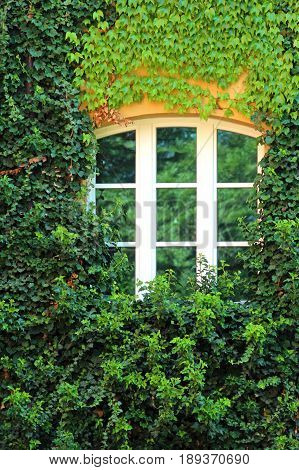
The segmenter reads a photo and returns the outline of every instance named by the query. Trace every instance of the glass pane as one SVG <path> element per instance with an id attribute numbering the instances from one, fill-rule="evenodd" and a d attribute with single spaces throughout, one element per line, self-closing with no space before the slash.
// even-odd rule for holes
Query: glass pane
<path id="1" fill-rule="evenodd" d="M 134 294 L 135 292 L 135 248 L 122 248 L 120 251 L 126 255 L 128 260 L 128 264 L 124 274 L 122 276 L 120 280 L 119 287 L 120 291 L 124 292 L 128 294 Z"/>
<path id="2" fill-rule="evenodd" d="M 238 271 L 241 271 L 241 279 L 245 279 L 248 277 L 247 272 L 244 268 L 242 259 L 240 258 L 239 254 L 243 253 L 248 248 L 234 247 L 227 247 L 223 248 L 218 248 L 218 268 L 223 260 L 227 266 L 225 267 L 225 271 L 231 273 Z M 235 300 L 244 300 L 244 286 L 240 285 L 237 289 L 235 293 Z"/>
<path id="3" fill-rule="evenodd" d="M 255 179 L 257 171 L 257 142 L 255 138 L 231 132 L 218 130 L 217 147 L 218 160 L 217 164 L 218 170 L 218 182 L 251 182 Z"/>
<path id="4" fill-rule="evenodd" d="M 172 269 L 175 273 L 177 278 L 178 284 L 185 285 L 189 278 L 196 279 L 196 248 L 190 247 L 185 248 L 179 247 L 164 247 L 162 248 L 157 248 L 157 274 L 162 274 L 168 269 Z"/>
<path id="5" fill-rule="evenodd" d="M 97 183 L 135 183 L 135 131 L 129 131 L 99 139 L 98 143 L 97 162 Z"/>
<path id="6" fill-rule="evenodd" d="M 178 127 L 171 127 L 167 128 L 157 128 L 157 182 L 196 182 L 196 128 Z"/>
<path id="7" fill-rule="evenodd" d="M 157 241 L 194 241 L 196 238 L 196 189 L 157 189 Z"/>
<path id="8" fill-rule="evenodd" d="M 243 234 L 238 222 L 238 218 L 245 217 L 245 221 L 248 222 L 255 220 L 256 214 L 249 206 L 247 200 L 252 193 L 252 189 L 218 189 L 218 241 L 237 241 L 246 239 Z"/>
<path id="9" fill-rule="evenodd" d="M 100 214 L 103 210 L 107 212 L 112 212 L 113 216 L 113 223 L 119 226 L 120 241 L 135 241 L 135 189 L 96 189 L 96 199 L 97 213 Z"/>
<path id="10" fill-rule="evenodd" d="M 238 253 L 245 249 L 241 247 L 225 247 L 223 248 L 218 248 L 218 268 L 222 262 L 220 261 L 224 261 L 228 266 L 224 269 L 231 272 L 235 271 L 242 270 L 243 266 L 243 263 L 241 259 L 238 255 Z"/>

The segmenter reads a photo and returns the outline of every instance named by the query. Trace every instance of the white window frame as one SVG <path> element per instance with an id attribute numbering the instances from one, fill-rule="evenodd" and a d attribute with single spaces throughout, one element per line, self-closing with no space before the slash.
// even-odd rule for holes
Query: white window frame
<path id="1" fill-rule="evenodd" d="M 133 130 L 136 132 L 136 158 L 135 183 L 128 183 L 98 184 L 94 175 L 89 194 L 89 202 L 96 204 L 96 189 L 135 189 L 136 212 L 135 217 L 136 222 L 135 241 L 119 242 L 118 246 L 122 247 L 135 248 L 135 279 L 144 282 L 152 280 L 156 274 L 156 247 L 196 247 L 196 256 L 203 253 L 210 265 L 217 266 L 217 247 L 241 247 L 248 246 L 248 242 L 242 241 L 221 242 L 217 241 L 217 188 L 253 188 L 253 182 L 222 183 L 217 182 L 217 131 L 220 130 L 233 132 L 256 138 L 260 136 L 259 132 L 252 127 L 223 120 L 210 119 L 204 121 L 196 117 L 157 117 L 135 120 L 131 125 L 114 125 L 94 130 L 97 139 Z M 196 183 L 156 183 L 156 137 L 157 133 L 156 129 L 161 127 L 192 127 L 197 129 L 197 156 Z M 156 241 L 156 190 L 161 188 L 195 188 L 197 195 L 196 226 L 196 240 L 179 242 Z M 264 155 L 264 147 L 259 143 L 257 153 L 257 172 L 260 171 L 259 163 Z"/>

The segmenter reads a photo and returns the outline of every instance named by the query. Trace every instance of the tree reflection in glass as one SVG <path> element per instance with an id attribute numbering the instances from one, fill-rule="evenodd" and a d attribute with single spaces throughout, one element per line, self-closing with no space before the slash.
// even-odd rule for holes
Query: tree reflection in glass
<path id="1" fill-rule="evenodd" d="M 157 189 L 157 241 L 194 241 L 196 238 L 196 189 Z"/>
<path id="2" fill-rule="evenodd" d="M 96 194 L 96 204 L 98 215 L 100 215 L 101 211 L 111 212 L 113 215 L 113 223 L 119 227 L 119 237 L 120 241 L 135 241 L 135 189 L 97 189 Z"/>
<path id="3" fill-rule="evenodd" d="M 172 182 L 196 182 L 196 128 L 186 127 L 171 127 L 167 128 L 157 128 L 157 182 L 163 183 Z"/>
<path id="4" fill-rule="evenodd" d="M 172 269 L 175 273 L 177 280 L 176 288 L 178 292 L 184 291 L 184 286 L 189 279 L 191 278 L 195 279 L 196 274 L 196 270 L 195 266 L 196 262 L 196 249 L 188 247 L 164 247 L 162 248 L 157 248 L 157 274 L 162 274 L 168 269 Z"/>
<path id="5" fill-rule="evenodd" d="M 218 269 L 221 274 L 222 270 L 221 266 L 223 261 L 225 264 L 225 271 L 231 274 L 235 273 L 239 270 L 241 279 L 244 280 L 248 279 L 248 271 L 244 269 L 242 257 L 241 256 L 247 248 L 239 247 L 225 247 L 223 248 L 218 248 Z M 235 286 L 235 295 L 234 300 L 238 301 L 240 300 L 244 300 L 244 284 L 239 285 L 241 286 Z"/>
<path id="6" fill-rule="evenodd" d="M 135 183 L 135 155 L 136 151 L 135 136 L 135 131 L 129 131 L 118 134 L 105 137 L 99 140 L 97 156 L 97 167 L 98 171 L 97 178 L 97 183 Z"/>
<path id="7" fill-rule="evenodd" d="M 253 182 L 256 176 L 257 156 L 257 142 L 255 138 L 232 132 L 217 130 L 217 160 L 218 182 L 228 183 L 249 182 Z"/>
<path id="8" fill-rule="evenodd" d="M 123 248 L 122 247 L 121 252 L 126 255 L 127 259 L 127 268 L 126 270 L 120 278 L 119 285 L 120 290 L 127 293 L 132 294 L 134 295 L 135 291 L 135 249 L 133 248 Z"/>
<path id="9" fill-rule="evenodd" d="M 256 219 L 256 213 L 249 206 L 247 202 L 253 191 L 252 189 L 237 188 L 239 189 L 230 188 L 228 189 L 218 189 L 218 241 L 241 241 L 247 239 L 242 229 L 239 224 L 238 219 L 243 217 L 247 223 Z"/>

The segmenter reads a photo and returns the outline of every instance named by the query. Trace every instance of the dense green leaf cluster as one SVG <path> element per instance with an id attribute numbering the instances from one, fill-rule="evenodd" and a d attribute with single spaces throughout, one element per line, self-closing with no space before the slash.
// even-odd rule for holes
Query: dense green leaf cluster
<path id="1" fill-rule="evenodd" d="M 95 150 L 93 140 L 87 139 L 92 133 L 90 120 L 78 110 L 78 93 L 72 85 L 72 72 L 66 64 L 66 54 L 69 49 L 63 37 L 69 29 L 80 28 L 82 19 L 87 15 L 92 2 L 72 2 L 72 14 L 69 13 L 70 2 L 50 1 L 42 2 L 8 1 L 3 12 L 2 32 L 3 50 L 2 56 L 0 97 L 1 103 L 0 132 L 2 136 L 0 144 L 1 170 L 8 173 L 1 176 L 0 187 L 1 200 L 0 209 L 0 292 L 2 299 L 13 297 L 20 309 L 43 312 L 54 299 L 53 292 L 53 280 L 62 274 L 67 279 L 74 273 L 85 284 L 95 284 L 103 290 L 107 289 L 107 267 L 110 263 L 111 254 L 103 241 L 108 240 L 113 231 L 106 223 L 99 224 L 86 211 L 84 202 L 86 189 L 82 182 L 87 179 L 92 168 Z"/>
<path id="2" fill-rule="evenodd" d="M 277 343 L 276 358 L 269 357 L 269 353 L 275 342 L 275 332 L 281 333 L 289 323 L 281 318 L 276 320 L 267 312 L 239 305 L 227 298 L 233 293 L 227 276 L 221 277 L 221 286 L 216 285 L 214 275 L 209 273 L 199 289 L 189 286 L 184 295 L 176 293 L 175 280 L 169 275 L 158 277 L 151 285 L 143 301 L 136 301 L 133 296 L 115 293 L 105 300 L 97 290 L 78 285 L 76 289 L 72 289 L 60 278 L 55 285 L 57 305 L 46 314 L 21 314 L 12 303 L 0 303 L 0 313 L 2 364 L 5 368 L 6 376 L 1 388 L 4 398 L 2 402 L 1 448 L 28 448 L 175 449 L 214 448 L 218 449 L 271 448 L 285 448 L 296 447 L 293 418 L 298 406 L 293 371 L 296 359 L 289 334 L 288 355 L 283 353 Z"/>
<path id="3" fill-rule="evenodd" d="M 250 273 L 249 277 L 250 289 L 254 294 L 254 298 L 259 300 L 270 310 L 276 308 L 279 313 L 287 312 L 290 316 L 298 317 L 299 250 L 299 225 L 298 210 L 299 194 L 298 187 L 299 183 L 298 164 L 298 121 L 286 116 L 278 123 L 268 122 L 280 128 L 267 132 L 264 139 L 264 143 L 270 146 L 266 156 L 261 163 L 262 171 L 255 184 L 258 192 L 258 203 L 259 219 L 249 227 L 249 238 L 255 241 L 252 245 L 248 254 L 247 267 Z M 256 201 L 252 202 L 256 207 Z"/>
<path id="4" fill-rule="evenodd" d="M 82 101 L 90 111 L 106 104 L 113 108 L 141 100 L 146 93 L 150 100 L 165 102 L 169 110 L 177 106 L 182 113 L 191 108 L 197 108 L 200 116 L 206 118 L 217 106 L 217 98 L 227 99 L 227 116 L 231 111 L 231 106 L 249 115 L 254 102 L 256 109 L 280 115 L 291 111 L 298 86 L 298 76 L 295 71 L 298 58 L 298 42 L 296 38 L 298 11 L 297 0 L 273 1 L 244 0 L 240 2 L 233 0 L 211 0 L 199 1 L 181 0 L 177 3 L 170 0 L 117 0 L 113 2 L 106 0 L 107 4 L 112 5 L 115 10 L 112 23 L 103 10 L 98 10 L 93 15 L 93 20 L 87 19 L 83 22 L 87 30 L 79 37 L 74 31 L 66 35 L 75 48 L 69 55 L 70 62 L 77 63 L 75 84 L 82 90 Z M 237 94 L 232 101 L 222 91 L 215 97 L 208 90 L 187 81 L 189 79 L 216 82 L 223 90 L 236 81 L 245 70 L 247 74 L 245 92 Z M 148 76 L 140 76 L 136 71 L 141 68 L 146 68 Z"/>
<path id="5" fill-rule="evenodd" d="M 82 448 L 205 448 L 228 449 L 295 448 L 298 387 L 296 379 L 296 330 L 298 326 L 298 169 L 296 105 L 293 92 L 295 79 L 290 70 L 295 51 L 293 2 L 202 2 L 178 2 L 177 15 L 168 14 L 170 2 L 130 1 L 107 2 L 86 0 L 7 0 L 0 12 L 1 35 L 0 84 L 0 332 L 0 448 L 22 449 L 53 448 L 77 449 Z M 200 109 L 201 90 L 191 91 L 180 78 L 159 77 L 159 68 L 188 79 L 199 66 L 202 78 L 217 80 L 223 87 L 235 80 L 246 64 L 250 70 L 244 103 L 255 101 L 259 109 L 282 117 L 267 121 L 274 129 L 265 136 L 265 142 L 271 146 L 263 163 L 263 171 L 257 182 L 260 218 L 251 228 L 252 245 L 246 262 L 250 281 L 231 279 L 225 272 L 216 282 L 211 272 L 200 287 L 189 284 L 181 295 L 169 274 L 156 279 L 142 301 L 116 290 L 119 271 L 126 270 L 121 254 L 113 254 L 109 247 L 117 232 L 114 216 L 99 212 L 97 219 L 85 209 L 86 181 L 94 165 L 95 148 L 91 122 L 87 115 L 79 111 L 79 92 L 72 86 L 79 76 L 67 62 L 67 54 L 84 54 L 84 81 L 89 73 L 88 53 L 96 73 L 96 93 L 84 95 L 91 109 L 103 103 L 108 95 L 112 107 L 134 100 L 146 91 L 152 99 L 166 99 L 170 105 L 190 100 Z M 82 37 L 82 25 L 89 19 L 91 26 L 98 19 L 93 10 L 103 10 L 105 34 L 94 26 Z M 150 77 L 137 79 L 131 71 L 142 63 L 150 70 Z M 232 302 L 236 288 L 244 292 L 249 300 L 243 304 Z M 79 46 L 77 52 L 72 51 L 65 35 Z M 216 103 L 207 95 L 211 107 L 205 107 L 204 116 L 210 112 Z M 90 48 L 92 33 L 97 50 Z M 115 82 L 109 81 L 114 73 L 120 74 Z M 157 38 L 163 39 L 163 46 L 157 48 Z M 181 86 L 185 94 L 177 93 Z"/>

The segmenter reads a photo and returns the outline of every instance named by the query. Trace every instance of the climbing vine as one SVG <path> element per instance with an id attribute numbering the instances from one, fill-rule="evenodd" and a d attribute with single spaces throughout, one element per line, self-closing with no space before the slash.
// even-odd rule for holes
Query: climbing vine
<path id="1" fill-rule="evenodd" d="M 247 0 L 240 2 L 233 0 L 208 1 L 134 0 L 116 0 L 108 3 L 114 12 L 111 21 L 111 11 L 96 10 L 92 19 L 83 20 L 84 28 L 83 33 L 68 32 L 66 37 L 75 48 L 68 56 L 70 62 L 77 64 L 74 83 L 81 91 L 81 103 L 90 111 L 95 111 L 107 106 L 112 109 L 141 100 L 146 95 L 151 100 L 165 102 L 168 109 L 176 108 L 185 113 L 190 108 L 197 109 L 200 116 L 206 118 L 219 106 L 224 107 L 226 116 L 231 115 L 233 108 L 250 115 L 256 110 L 278 116 L 290 111 L 293 118 L 298 115 L 292 107 L 298 86 L 298 76 L 295 72 L 295 64 L 298 59 L 298 40 L 296 33 L 299 6 L 295 0 L 266 2 Z M 205 87 L 196 84 L 197 80 L 218 83 L 218 92 L 213 94 Z M 234 92 L 234 84 L 240 79 L 245 82 L 245 92 Z"/>
<path id="2" fill-rule="evenodd" d="M 296 1 L 247 1 L 85 0 L 6 0 L 0 10 L 0 312 L 0 449 L 120 449 L 135 448 L 230 449 L 297 448 L 298 386 L 296 379 L 296 330 L 298 326 L 298 132 Z M 146 93 L 150 100 L 164 101 L 169 108 L 196 108 L 202 118 L 221 105 L 230 113 L 235 108 L 269 124 L 263 139 L 270 147 L 255 185 L 259 191 L 259 219 L 249 227 L 252 243 L 245 264 L 250 276 L 246 285 L 238 275 L 231 278 L 226 272 L 216 279 L 203 260 L 202 285 L 188 284 L 181 295 L 170 272 L 151 283 L 143 301 L 118 290 L 118 279 L 128 269 L 121 255 L 111 247 L 117 238 L 114 213 L 96 216 L 86 208 L 86 182 L 94 169 L 96 146 L 90 114 L 97 125 L 121 120 L 120 106 L 142 99 Z M 214 95 L 190 79 L 218 82 L 219 93 Z M 242 78 L 247 82 L 242 97 L 225 90 Z M 247 303 L 233 302 L 236 287 L 246 293 Z"/>

